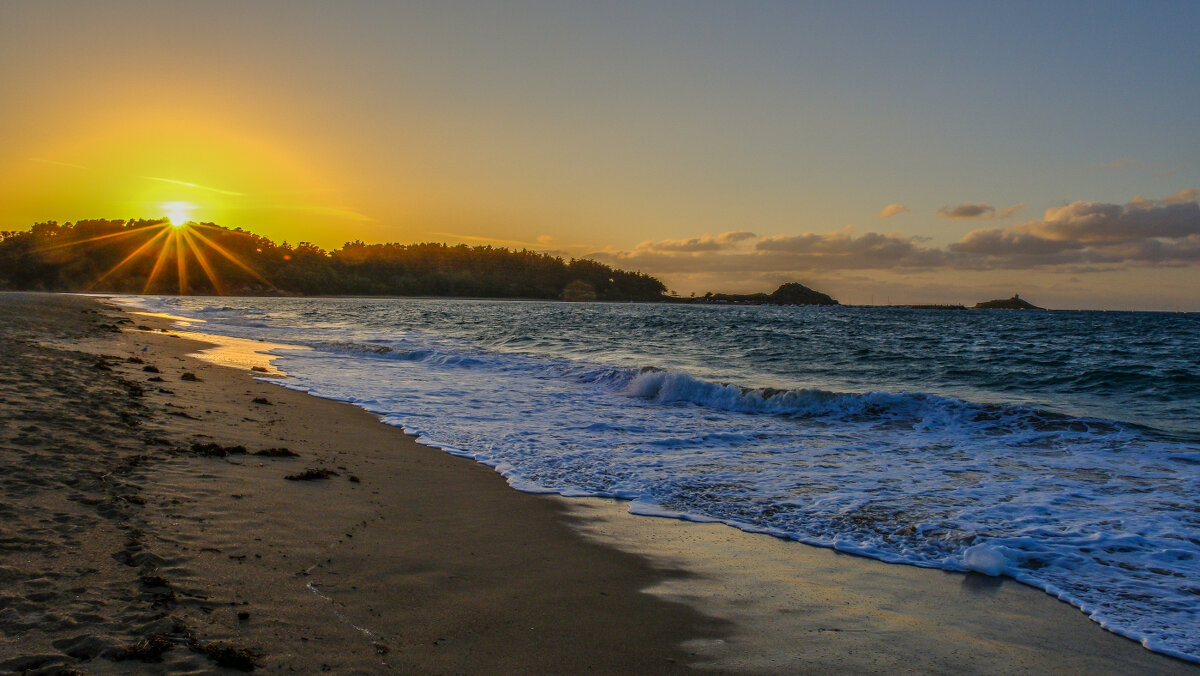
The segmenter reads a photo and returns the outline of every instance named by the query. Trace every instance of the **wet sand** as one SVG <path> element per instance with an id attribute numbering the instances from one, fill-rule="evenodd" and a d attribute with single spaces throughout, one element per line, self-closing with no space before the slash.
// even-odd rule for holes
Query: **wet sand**
<path id="1" fill-rule="evenodd" d="M 923 673 L 1200 673 L 1196 666 L 1157 655 L 1097 627 L 1075 609 L 1015 583 L 883 564 L 717 526 L 628 516 L 620 505 L 517 493 L 489 468 L 422 446 L 364 411 L 258 381 L 244 350 L 231 350 L 238 369 L 190 357 L 209 345 L 178 336 L 168 320 L 122 312 L 85 297 L 0 293 L 0 612 L 0 672 L 56 673 L 205 672 L 254 668 L 269 672 L 397 673 L 669 673 L 677 671 L 796 673 L 913 671 Z"/>

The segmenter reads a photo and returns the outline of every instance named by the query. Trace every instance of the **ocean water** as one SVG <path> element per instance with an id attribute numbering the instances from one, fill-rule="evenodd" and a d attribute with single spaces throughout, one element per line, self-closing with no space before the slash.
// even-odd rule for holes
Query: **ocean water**
<path id="1" fill-rule="evenodd" d="M 1200 316 L 1158 313 L 921 311 L 888 308 L 646 305 L 419 299 L 267 299 L 132 297 L 122 301 L 144 309 L 203 319 L 203 332 L 305 345 L 312 350 L 281 350 L 276 365 L 290 374 L 283 386 L 356 404 L 419 436 L 419 441 L 493 466 L 518 490 L 627 499 L 634 513 L 718 522 L 891 562 L 1009 576 L 1070 602 L 1104 626 L 1160 652 L 1200 662 Z"/>

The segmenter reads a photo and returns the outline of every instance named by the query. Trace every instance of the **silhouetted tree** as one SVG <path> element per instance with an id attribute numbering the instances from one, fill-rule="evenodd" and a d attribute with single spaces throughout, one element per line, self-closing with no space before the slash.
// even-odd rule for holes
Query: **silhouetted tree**
<path id="1" fill-rule="evenodd" d="M 87 220 L 61 225 L 54 221 L 34 224 L 28 231 L 0 232 L 0 288 L 44 290 L 256 295 L 293 294 L 501 297 L 554 299 L 659 300 L 665 288 L 659 280 L 643 273 L 623 271 L 589 259 L 569 260 L 527 250 L 434 243 L 407 244 L 350 242 L 330 253 L 308 242 L 280 244 L 239 228 L 229 229 L 208 222 L 175 229 L 164 221 Z"/>

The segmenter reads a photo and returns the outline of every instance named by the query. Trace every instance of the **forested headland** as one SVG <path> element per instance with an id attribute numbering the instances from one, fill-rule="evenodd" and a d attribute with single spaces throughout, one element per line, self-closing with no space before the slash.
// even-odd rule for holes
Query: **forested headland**
<path id="1" fill-rule="evenodd" d="M 60 224 L 52 221 L 35 224 L 29 230 L 0 232 L 0 289 L 206 295 L 377 295 L 637 301 L 660 300 L 666 288 L 657 278 L 638 272 L 623 271 L 589 259 L 568 259 L 525 250 L 437 243 L 403 244 L 365 244 L 356 240 L 330 252 L 305 242 L 297 245 L 281 244 L 239 228 L 230 229 L 210 223 L 191 223 L 178 228 L 163 220 L 97 220 Z"/>

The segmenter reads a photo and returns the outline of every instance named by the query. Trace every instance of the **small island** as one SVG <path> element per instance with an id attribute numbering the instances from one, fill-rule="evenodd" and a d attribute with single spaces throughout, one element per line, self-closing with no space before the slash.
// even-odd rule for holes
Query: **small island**
<path id="1" fill-rule="evenodd" d="M 772 293 L 738 294 L 717 293 L 709 292 L 700 298 L 690 299 L 686 302 L 714 303 L 720 304 L 785 305 L 839 305 L 839 302 L 828 295 L 814 290 L 800 283 L 793 282 L 783 284 Z"/>
<path id="2" fill-rule="evenodd" d="M 1019 298 L 1019 294 L 1014 294 L 1013 298 L 986 301 L 978 303 L 973 307 L 976 309 L 996 309 L 1019 310 L 1046 310 Z"/>

